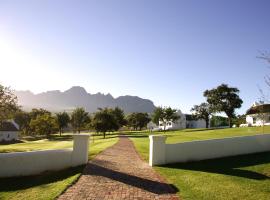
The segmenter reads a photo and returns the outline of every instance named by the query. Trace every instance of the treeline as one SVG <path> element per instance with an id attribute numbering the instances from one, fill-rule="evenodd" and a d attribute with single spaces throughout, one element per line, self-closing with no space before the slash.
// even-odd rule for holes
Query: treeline
<path id="1" fill-rule="evenodd" d="M 118 107 L 114 108 L 108 108 L 100 109 L 96 112 L 92 114 L 86 112 L 84 108 L 76 108 L 70 115 L 66 112 L 61 112 L 54 114 L 46 110 L 42 109 L 33 109 L 29 113 L 21 110 L 17 111 L 14 115 L 14 119 L 16 123 L 18 123 L 23 134 L 28 135 L 44 135 L 48 136 L 51 134 L 59 132 L 60 136 L 64 131 L 65 129 L 79 133 L 83 130 L 94 130 L 98 133 L 102 133 L 105 139 L 106 132 L 110 132 L 117 131 L 122 127 L 126 127 L 133 130 L 140 130 L 145 127 L 151 119 L 147 113 L 132 113 L 126 116 L 121 108 Z"/>

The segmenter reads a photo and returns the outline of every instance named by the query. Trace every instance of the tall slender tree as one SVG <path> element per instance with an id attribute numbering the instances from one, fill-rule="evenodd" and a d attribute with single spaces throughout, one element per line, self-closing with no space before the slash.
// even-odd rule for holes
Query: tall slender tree
<path id="1" fill-rule="evenodd" d="M 56 115 L 56 119 L 59 131 L 60 137 L 63 132 L 63 128 L 67 127 L 69 122 L 70 122 L 70 118 L 68 114 L 69 113 L 63 112 L 58 113 Z"/>
<path id="2" fill-rule="evenodd" d="M 76 132 L 80 133 L 82 129 L 86 124 L 90 122 L 90 118 L 88 114 L 88 112 L 86 112 L 84 108 L 77 108 L 72 112 L 71 117 L 71 123 L 73 127 L 73 128 Z"/>

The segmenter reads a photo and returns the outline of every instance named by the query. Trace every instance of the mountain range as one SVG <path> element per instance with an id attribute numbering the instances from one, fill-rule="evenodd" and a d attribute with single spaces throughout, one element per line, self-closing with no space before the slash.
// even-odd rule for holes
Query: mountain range
<path id="1" fill-rule="evenodd" d="M 56 90 L 35 94 L 30 91 L 15 91 L 14 93 L 18 98 L 18 102 L 25 110 L 29 110 L 33 108 L 43 108 L 49 110 L 53 112 L 66 111 L 70 111 L 77 107 L 83 107 L 89 112 L 95 112 L 99 108 L 104 108 L 106 107 L 113 108 L 117 106 L 124 110 L 125 113 L 138 112 L 143 112 L 152 113 L 155 108 L 154 104 L 151 100 L 145 99 L 135 96 L 130 96 L 128 95 L 115 98 L 110 94 L 105 95 L 100 93 L 92 94 L 88 93 L 83 87 L 78 86 L 74 86 L 69 89 L 63 92 Z"/>

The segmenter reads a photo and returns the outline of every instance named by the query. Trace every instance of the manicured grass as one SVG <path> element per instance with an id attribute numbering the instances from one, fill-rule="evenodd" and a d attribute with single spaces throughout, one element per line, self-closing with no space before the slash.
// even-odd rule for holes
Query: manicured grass
<path id="1" fill-rule="evenodd" d="M 0 179 L 0 200 L 4 199 L 8 200 L 13 199 L 41 200 L 54 199 L 59 195 L 70 185 L 78 179 L 84 167 L 85 166 L 80 167 L 72 168 L 56 172 L 50 172 L 35 176 L 11 178 L 4 178 Z M 72 147 L 72 135 L 65 135 L 61 137 L 56 135 L 48 140 L 47 139 L 32 141 L 24 141 L 24 143 L 20 143 L 7 145 L 0 145 L 0 152 L 28 151 L 35 150 L 53 149 L 70 148 Z M 118 140 L 117 135 L 110 134 L 104 139 L 100 136 L 95 136 L 94 141 L 90 139 L 89 154 L 89 158 L 92 158 L 102 151 L 116 143 Z"/>
<path id="2" fill-rule="evenodd" d="M 195 200 L 200 199 L 211 200 L 248 199 L 246 200 L 257 199 L 268 200 L 270 196 L 270 152 L 264 153 L 249 155 L 226 158 L 190 163 L 182 164 L 173 164 L 153 168 L 166 177 L 168 181 L 178 188 L 180 197 L 183 199 L 190 199 Z M 164 133 L 168 136 L 167 143 L 174 143 L 194 140 L 220 138 L 236 136 L 253 135 L 262 133 L 262 127 L 257 127 L 249 128 L 244 128 L 225 129 L 215 130 L 206 130 L 190 129 Z M 148 161 L 149 153 L 149 133 L 138 133 L 136 134 L 129 134 L 129 136 L 134 143 L 137 150 L 143 158 Z M 265 132 L 270 133 L 270 127 L 265 127 Z M 153 133 L 156 134 L 165 134 L 163 133 Z"/>
<path id="3" fill-rule="evenodd" d="M 149 138 L 148 138 L 150 134 L 161 135 L 166 135 L 167 137 L 166 143 L 175 143 L 192 141 L 197 140 L 201 140 L 214 139 L 230 137 L 241 136 L 254 135 L 259 134 L 263 134 L 263 130 L 262 127 L 242 127 L 244 128 L 211 129 L 186 129 L 177 131 L 157 132 L 153 132 L 151 133 L 147 132 L 127 133 L 128 137 L 129 135 L 132 141 L 133 140 L 137 149 L 140 149 L 140 153 L 145 160 L 148 160 L 149 156 Z M 264 129 L 264 133 L 270 133 L 270 126 L 265 126 Z"/>

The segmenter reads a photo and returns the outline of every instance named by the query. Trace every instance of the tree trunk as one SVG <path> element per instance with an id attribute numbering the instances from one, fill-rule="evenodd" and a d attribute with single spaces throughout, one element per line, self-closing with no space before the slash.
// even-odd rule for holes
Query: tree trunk
<path id="1" fill-rule="evenodd" d="M 167 122 L 163 123 L 164 127 L 164 134 L 166 131 L 166 123 Z"/>
<path id="2" fill-rule="evenodd" d="M 209 128 L 209 119 L 210 118 L 206 119 L 206 128 Z"/>
<path id="3" fill-rule="evenodd" d="M 232 128 L 232 118 L 230 117 L 228 117 L 229 127 Z"/>
<path id="4" fill-rule="evenodd" d="M 105 139 L 105 132 L 103 132 L 103 139 Z"/>

